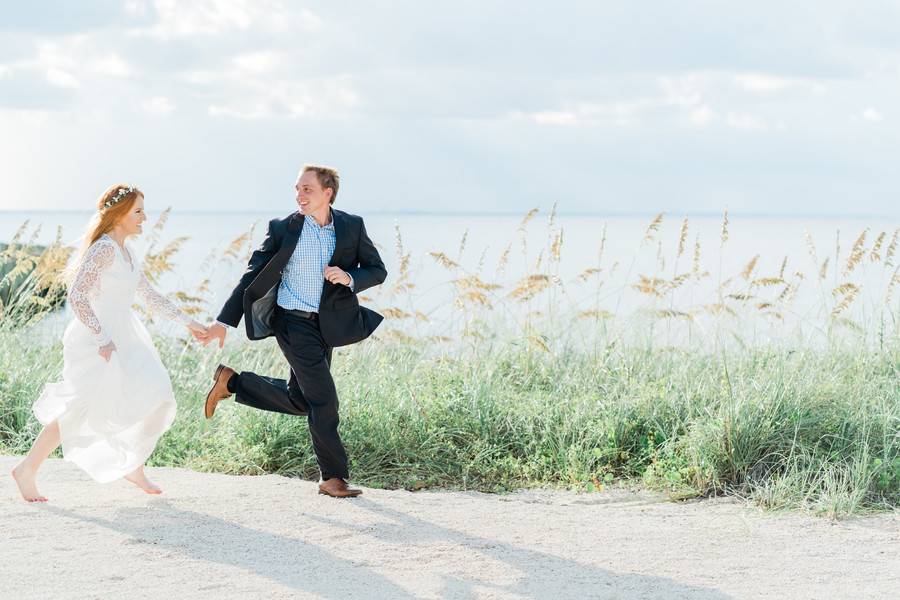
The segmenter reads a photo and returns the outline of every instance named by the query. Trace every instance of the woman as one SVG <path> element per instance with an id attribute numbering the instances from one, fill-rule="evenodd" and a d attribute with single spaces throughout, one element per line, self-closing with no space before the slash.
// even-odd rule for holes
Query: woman
<path id="1" fill-rule="evenodd" d="M 148 493 L 157 495 L 162 491 L 145 476 L 143 466 L 161 436 L 175 419 L 176 407 L 170 380 L 147 331 L 131 309 L 137 293 L 149 308 L 183 324 L 198 340 L 207 329 L 191 319 L 150 286 L 126 241 L 131 236 L 140 234 L 145 220 L 143 194 L 137 188 L 115 184 L 102 195 L 85 239 L 85 248 L 74 266 L 75 274 L 69 289 L 68 300 L 76 317 L 66 329 L 63 338 L 64 364 L 62 382 L 47 384 L 32 410 L 44 427 L 27 455 L 14 469 L 12 474 L 24 499 L 29 502 L 47 502 L 37 489 L 35 479 L 39 466 L 60 443 L 65 459 L 79 466 L 98 482 L 110 482 L 124 477 Z"/>

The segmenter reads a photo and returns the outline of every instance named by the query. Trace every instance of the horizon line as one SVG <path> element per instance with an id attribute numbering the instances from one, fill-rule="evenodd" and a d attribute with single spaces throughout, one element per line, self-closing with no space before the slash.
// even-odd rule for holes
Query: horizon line
<path id="1" fill-rule="evenodd" d="M 770 218 L 774 217 L 791 219 L 798 218 L 877 218 L 900 219 L 900 214 L 865 212 L 818 213 L 814 212 L 728 212 L 729 217 L 762 218 Z M 692 211 L 680 212 L 664 211 L 555 211 L 556 217 L 577 216 L 610 217 L 614 218 L 629 217 L 655 217 L 661 214 L 669 216 L 707 218 L 721 218 L 725 211 L 716 212 L 710 211 Z M 522 211 L 436 211 L 414 210 L 384 210 L 366 211 L 365 216 L 455 216 L 466 217 L 476 215 L 492 217 L 522 217 L 532 209 Z M 229 210 L 223 211 L 199 209 L 176 210 L 168 207 L 172 214 L 195 215 L 241 215 L 286 214 L 262 210 Z M 11 209 L 0 208 L 0 214 L 75 214 L 88 215 L 95 211 L 88 209 Z M 536 216 L 549 216 L 550 211 L 535 207 L 539 211 Z"/>

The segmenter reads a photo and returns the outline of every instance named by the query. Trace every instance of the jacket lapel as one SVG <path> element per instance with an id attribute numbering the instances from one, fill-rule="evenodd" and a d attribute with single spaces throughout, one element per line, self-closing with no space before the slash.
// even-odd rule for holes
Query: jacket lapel
<path id="1" fill-rule="evenodd" d="M 288 223 L 287 228 L 281 246 L 272 261 L 280 273 L 289 260 L 295 249 L 299 239 L 303 227 L 304 219 L 298 212 L 292 215 Z"/>
<path id="2" fill-rule="evenodd" d="M 335 248 L 329 263 L 330 266 L 336 266 L 336 261 L 340 256 L 343 250 L 347 240 L 347 223 L 343 212 L 332 209 L 332 216 L 335 233 Z"/>

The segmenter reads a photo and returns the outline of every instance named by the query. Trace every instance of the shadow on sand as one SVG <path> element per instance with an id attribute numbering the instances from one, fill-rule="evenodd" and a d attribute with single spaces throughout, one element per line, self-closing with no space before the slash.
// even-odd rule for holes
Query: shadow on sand
<path id="1" fill-rule="evenodd" d="M 322 547 L 296 538 L 246 527 L 215 517 L 175 507 L 161 499 L 145 507 L 120 509 L 112 520 L 46 505 L 43 510 L 127 535 L 139 543 L 150 543 L 190 558 L 242 569 L 287 587 L 325 598 L 344 599 L 350 597 L 405 599 L 420 597 L 365 565 L 345 559 Z M 370 538 L 400 547 L 408 546 L 410 538 L 423 545 L 439 542 L 469 548 L 488 559 L 506 564 L 519 575 L 513 583 L 505 584 L 465 578 L 457 573 L 442 575 L 443 585 L 439 596 L 449 598 L 476 598 L 477 588 L 488 588 L 500 593 L 532 598 L 557 598 L 562 589 L 577 590 L 578 598 L 700 598 L 706 600 L 721 600 L 729 597 L 715 590 L 682 584 L 668 578 L 613 572 L 575 561 L 452 530 L 408 515 L 363 498 L 353 501 L 353 506 L 391 521 L 391 526 L 373 528 L 304 513 L 300 518 L 309 518 L 333 526 L 345 543 L 364 544 Z M 418 570 L 414 560 L 408 566 L 409 573 Z"/>

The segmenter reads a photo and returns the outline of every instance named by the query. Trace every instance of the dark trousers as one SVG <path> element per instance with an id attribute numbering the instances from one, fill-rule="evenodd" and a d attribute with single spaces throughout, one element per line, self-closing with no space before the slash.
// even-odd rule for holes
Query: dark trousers
<path id="1" fill-rule="evenodd" d="M 304 318 L 276 306 L 272 324 L 278 344 L 290 366 L 289 380 L 261 376 L 251 372 L 241 372 L 234 387 L 237 402 L 257 409 L 307 417 L 313 447 L 323 479 L 337 477 L 345 479 L 349 477 L 347 456 L 338 432 L 338 399 L 334 382 L 330 372 L 332 349 L 325 344 L 316 319 Z"/>

